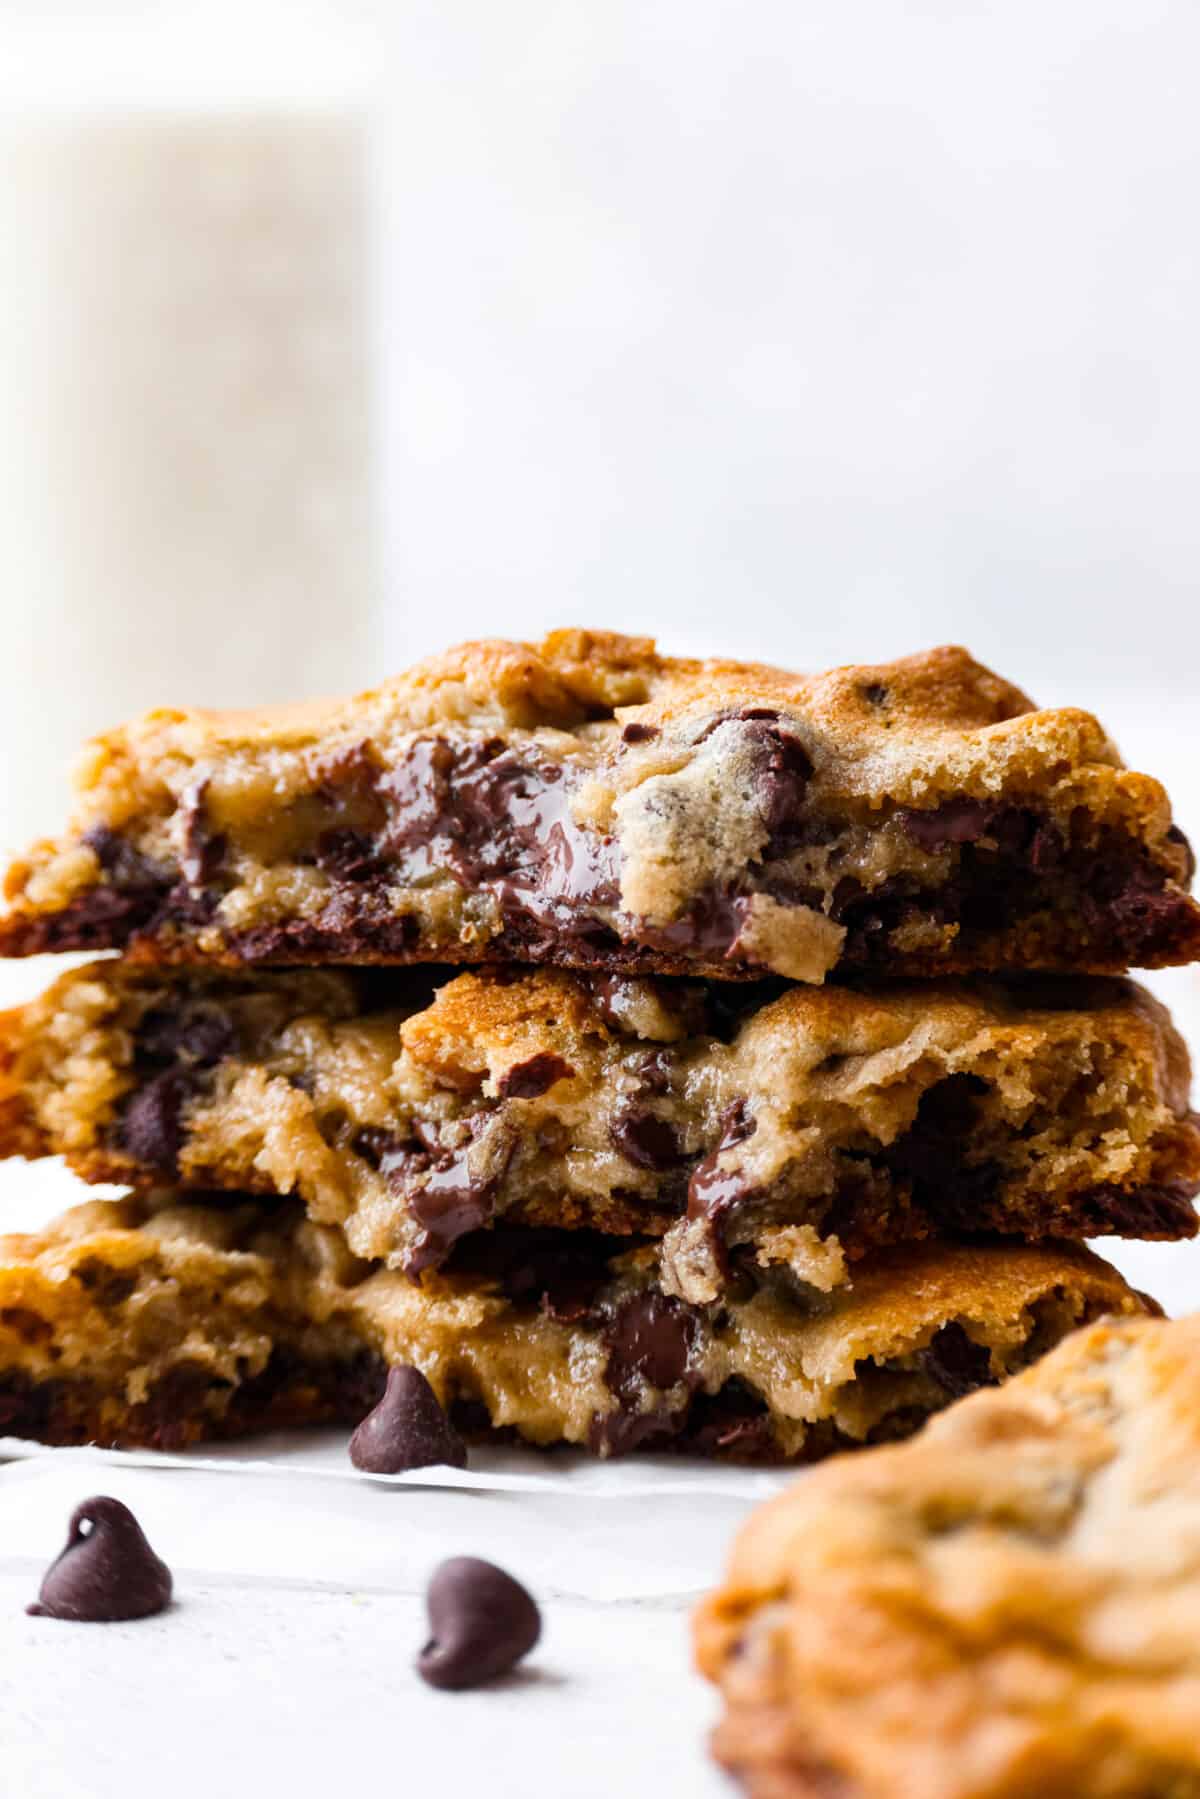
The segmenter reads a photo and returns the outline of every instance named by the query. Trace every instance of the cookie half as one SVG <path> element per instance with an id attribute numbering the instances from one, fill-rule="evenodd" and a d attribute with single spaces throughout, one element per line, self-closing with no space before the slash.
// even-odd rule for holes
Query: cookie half
<path id="1" fill-rule="evenodd" d="M 0 1019 L 0 1153 L 63 1154 L 91 1180 L 299 1194 L 316 1220 L 343 1227 L 353 1252 L 420 1275 L 444 1262 L 458 1240 L 500 1222 L 664 1237 L 664 1279 L 681 1298 L 710 1302 L 745 1262 L 778 1263 L 827 1291 L 845 1281 L 859 1256 L 891 1243 L 958 1235 L 1189 1237 L 1198 1228 L 1191 1197 L 1200 1185 L 1200 1127 L 1188 1108 L 1189 1058 L 1161 1005 L 1130 982 L 1103 979 L 921 984 L 862 992 L 832 987 L 763 988 L 539 971 L 463 974 L 434 990 L 420 971 L 165 973 L 106 961 L 67 974 L 37 1002 Z"/>
<path id="2" fill-rule="evenodd" d="M 339 1233 L 310 1223 L 296 1205 L 186 1203 L 171 1199 L 83 1205 L 40 1235 L 0 1238 L 0 1432 L 48 1441 L 172 1447 L 287 1422 L 357 1422 L 379 1397 L 389 1365 L 417 1365 L 465 1434 L 512 1433 L 533 1444 L 576 1443 L 603 1455 L 668 1448 L 749 1461 L 810 1461 L 833 1450 L 905 1434 L 960 1393 L 1012 1374 L 1084 1321 L 1107 1311 L 1142 1312 L 1149 1304 L 1084 1248 L 933 1247 L 882 1253 L 831 1297 L 802 1288 L 782 1270 L 762 1270 L 719 1306 L 691 1307 L 665 1291 L 654 1245 L 621 1246 L 589 1234 L 510 1230 L 472 1241 L 472 1252 L 420 1285 L 353 1259 Z"/>
<path id="3" fill-rule="evenodd" d="M 1200 1320 L 1200 1315 L 1171 1323 L 1141 1319 L 1102 1323 L 1076 1335 L 1002 1391 L 977 1395 L 930 1424 L 917 1440 L 825 1468 L 755 1514 L 736 1543 L 724 1583 L 696 1617 L 700 1667 L 722 1688 L 727 1710 L 715 1738 L 716 1753 L 756 1799 L 1004 1799 L 1020 1793 L 1053 1799 L 1146 1799 L 1200 1793 L 1200 1745 L 1195 1726 L 1200 1667 L 1195 1620 L 1200 1607 Z"/>
<path id="4" fill-rule="evenodd" d="M 768 972 L 816 984 L 837 967 L 920 976 L 1029 966 L 1105 972 L 1185 962 L 1200 956 L 1200 911 L 1187 895 L 1193 861 L 1159 784 L 1124 767 L 1097 720 L 1081 710 L 1037 711 L 1023 694 L 955 648 L 806 678 L 755 664 L 661 658 L 649 640 L 564 630 L 535 646 L 498 641 L 465 645 L 351 701 L 246 714 L 161 710 L 95 741 L 82 760 L 75 818 L 61 843 L 39 845 L 9 869 L 0 954 L 122 947 L 154 961 L 326 964 L 521 961 L 622 971 L 747 978 Z"/>

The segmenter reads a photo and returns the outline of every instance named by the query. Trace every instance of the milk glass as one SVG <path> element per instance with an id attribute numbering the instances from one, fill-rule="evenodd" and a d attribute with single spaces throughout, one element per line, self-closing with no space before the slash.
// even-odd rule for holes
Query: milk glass
<path id="1" fill-rule="evenodd" d="M 373 654 L 375 569 L 369 460 L 366 127 L 353 107 L 101 107 L 11 113 L 0 123 L 0 474 L 0 845 L 11 848 L 62 825 L 70 759 L 84 736 L 158 703 L 247 706 L 364 686 L 382 673 Z"/>

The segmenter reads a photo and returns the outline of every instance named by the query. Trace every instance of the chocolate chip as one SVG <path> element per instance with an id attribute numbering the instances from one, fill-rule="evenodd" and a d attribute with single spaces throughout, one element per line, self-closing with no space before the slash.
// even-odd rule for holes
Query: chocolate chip
<path id="1" fill-rule="evenodd" d="M 117 1135 L 120 1147 L 136 1161 L 165 1174 L 174 1175 L 178 1168 L 178 1159 L 184 1135 L 180 1114 L 186 1097 L 186 1083 L 178 1073 L 168 1072 L 154 1078 L 132 1096 L 120 1119 Z"/>
<path id="2" fill-rule="evenodd" d="M 575 1073 L 574 1068 L 562 1058 L 552 1053 L 542 1052 L 510 1067 L 500 1081 L 498 1089 L 500 1099 L 527 1099 L 539 1097 L 560 1080 L 571 1078 Z"/>
<path id="3" fill-rule="evenodd" d="M 636 1074 L 640 1087 L 646 1092 L 655 1096 L 662 1096 L 670 1090 L 675 1059 L 671 1048 L 662 1048 L 645 1054 L 636 1064 Z"/>
<path id="4" fill-rule="evenodd" d="M 642 1384 L 663 1390 L 674 1386 L 686 1377 L 695 1333 L 695 1317 L 685 1305 L 673 1297 L 652 1290 L 636 1294 L 619 1305 L 606 1320 L 602 1333 L 610 1351 L 605 1373 L 606 1385 L 622 1398 L 633 1400 L 639 1397 Z"/>
<path id="5" fill-rule="evenodd" d="M 636 721 L 632 721 L 624 726 L 621 734 L 623 742 L 630 745 L 637 745 L 656 739 L 660 734 L 659 728 L 652 725 Z"/>
<path id="6" fill-rule="evenodd" d="M 508 1225 L 501 1231 L 483 1231 L 463 1240 L 452 1252 L 449 1267 L 497 1285 L 514 1305 L 537 1308 L 562 1323 L 576 1322 L 588 1315 L 597 1291 L 609 1277 L 609 1264 L 614 1248 L 612 1239 L 594 1231 Z"/>
<path id="7" fill-rule="evenodd" d="M 674 1129 L 668 1122 L 641 1108 L 630 1105 L 618 1114 L 610 1126 L 610 1140 L 629 1163 L 642 1170 L 661 1172 L 677 1166 L 681 1159 L 681 1151 Z"/>
<path id="8" fill-rule="evenodd" d="M 144 1617 L 163 1611 L 171 1601 L 172 1579 L 169 1569 L 152 1550 L 134 1516 L 119 1500 L 99 1495 L 80 1504 L 70 1518 L 67 1543 L 42 1580 L 38 1602 L 27 1607 L 29 1614 L 71 1621 L 121 1621 Z"/>
<path id="9" fill-rule="evenodd" d="M 812 763 L 799 738 L 777 725 L 755 722 L 746 727 L 757 749 L 754 777 L 756 796 L 769 832 L 769 840 L 763 855 L 767 859 L 780 857 L 798 842 L 803 830 L 803 801 L 812 772 Z M 758 713 L 747 713 L 747 717 L 757 721 L 763 716 Z"/>
<path id="10" fill-rule="evenodd" d="M 1088 1223 L 1080 1234 L 1096 1234 L 1103 1232 L 1146 1240 L 1166 1240 L 1190 1237 L 1197 1234 L 1197 1215 L 1192 1201 L 1196 1192 L 1196 1182 L 1149 1184 L 1127 1191 L 1100 1187 L 1076 1198 L 1074 1203 Z"/>
<path id="11" fill-rule="evenodd" d="M 722 1168 L 720 1159 L 724 1152 L 753 1136 L 757 1128 L 757 1121 L 749 1111 L 745 1101 L 736 1101 L 723 1112 L 720 1120 L 721 1134 L 715 1147 L 695 1168 L 689 1181 L 688 1198 L 688 1216 L 716 1222 L 736 1204 L 752 1197 L 756 1191 L 740 1169 Z"/>
<path id="12" fill-rule="evenodd" d="M 948 846 L 974 843 L 988 832 L 998 810 L 994 806 L 969 798 L 960 798 L 930 810 L 901 809 L 898 815 L 908 835 L 923 850 L 933 854 Z"/>
<path id="13" fill-rule="evenodd" d="M 461 1468 L 468 1464 L 465 1445 L 453 1428 L 426 1377 L 414 1366 L 400 1366 L 390 1369 L 383 1398 L 361 1422 L 350 1439 L 349 1457 L 356 1468 L 375 1474 L 394 1474 L 422 1467 L 440 1465 Z"/>
<path id="14" fill-rule="evenodd" d="M 521 1584 L 494 1564 L 472 1557 L 457 1557 L 443 1563 L 433 1574 L 426 1594 L 431 1635 L 417 1659 L 417 1671 L 428 1684 L 447 1691 L 477 1687 L 505 1673 L 534 1648 L 541 1634 L 541 1616 L 535 1601 Z"/>
<path id="15" fill-rule="evenodd" d="M 952 1397 L 959 1398 L 984 1386 L 996 1383 L 991 1371 L 991 1356 L 988 1347 L 971 1339 L 961 1324 L 949 1322 L 937 1331 L 928 1346 L 916 1356 L 919 1365 Z"/>
<path id="16" fill-rule="evenodd" d="M 350 829 L 332 829 L 321 833 L 313 856 L 318 867 L 342 880 L 353 882 L 362 881 L 379 873 L 381 865 L 373 839 L 362 832 Z"/>
<path id="17" fill-rule="evenodd" d="M 666 1447 L 682 1428 L 686 1415 L 683 1411 L 662 1407 L 643 1412 L 618 1407 L 608 1413 L 596 1413 L 589 1424 L 588 1447 L 592 1453 L 605 1458 L 622 1456 L 647 1447 Z"/>
<path id="18" fill-rule="evenodd" d="M 859 688 L 860 696 L 871 706 L 880 707 L 886 704 L 888 696 L 888 689 L 882 683 L 868 683 Z"/>
<path id="19" fill-rule="evenodd" d="M 180 857 L 180 867 L 188 887 L 200 888 L 213 880 L 220 871 L 227 846 L 225 836 L 210 832 L 205 801 L 209 782 L 202 780 L 193 784 L 180 802 L 180 816 L 182 820 L 182 853 Z"/>
<path id="20" fill-rule="evenodd" d="M 237 1034 L 232 1015 L 217 1003 L 198 1000 L 192 1004 L 153 1008 L 144 1014 L 137 1029 L 135 1040 L 135 1054 L 141 1062 L 184 1063 L 196 1068 L 210 1068 L 236 1047 Z"/>
<path id="21" fill-rule="evenodd" d="M 1196 857 L 1188 837 L 1178 825 L 1172 824 L 1168 829 L 1166 834 L 1168 841 L 1185 849 L 1186 863 L 1183 885 L 1189 887 L 1196 873 Z"/>

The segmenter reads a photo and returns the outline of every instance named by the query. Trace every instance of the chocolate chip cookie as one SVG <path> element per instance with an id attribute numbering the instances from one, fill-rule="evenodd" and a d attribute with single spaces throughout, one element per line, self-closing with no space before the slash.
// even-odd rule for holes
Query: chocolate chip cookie
<path id="1" fill-rule="evenodd" d="M 314 1219 L 342 1227 L 353 1251 L 420 1275 L 444 1262 L 458 1240 L 500 1222 L 664 1236 L 664 1279 L 680 1298 L 711 1302 L 745 1261 L 781 1265 L 827 1291 L 845 1282 L 857 1257 L 886 1243 L 990 1232 L 1026 1238 L 1187 1237 L 1198 1228 L 1191 1197 L 1200 1185 L 1200 1127 L 1188 1108 L 1188 1055 L 1161 1005 L 1127 980 L 1049 978 L 930 983 L 865 992 L 839 988 L 737 986 L 542 971 L 465 973 L 435 989 L 421 970 L 160 972 L 108 961 L 68 973 L 38 1002 L 0 1019 L 0 1153 L 63 1153 L 88 1179 L 300 1194 Z"/>
<path id="2" fill-rule="evenodd" d="M 1099 723 L 1081 710 L 1037 711 L 1023 694 L 955 648 L 806 678 L 758 665 L 662 658 L 649 640 L 562 630 L 536 646 L 505 642 L 468 644 L 348 702 L 247 714 L 161 710 L 95 741 L 82 764 L 75 818 L 62 842 L 38 845 L 9 869 L 0 954 L 120 947 L 154 962 L 292 963 L 535 962 L 603 970 L 745 978 L 769 973 L 816 984 L 836 968 L 913 976 L 1034 967 L 1102 972 L 1186 962 L 1200 955 L 1200 911 L 1187 894 L 1193 859 L 1158 783 L 1124 768 Z"/>
<path id="3" fill-rule="evenodd" d="M 515 1227 L 463 1243 L 449 1265 L 420 1284 L 354 1259 L 339 1232 L 310 1223 L 296 1204 L 193 1204 L 170 1197 L 84 1205 L 38 1236 L 0 1238 L 0 1432 L 44 1440 L 172 1447 L 289 1422 L 358 1422 L 380 1399 L 390 1366 L 419 1368 L 463 1435 L 514 1434 L 533 1444 L 577 1443 L 603 1455 L 668 1448 L 749 1461 L 808 1461 L 835 1450 L 906 1434 L 959 1393 L 1006 1378 L 1083 1322 L 1105 1312 L 1142 1312 L 1149 1304 L 1083 1247 L 926 1246 L 879 1253 L 857 1269 L 853 1286 L 822 1296 L 777 1266 L 752 1272 L 716 1306 L 690 1306 L 664 1289 L 655 1245 Z"/>
<path id="4" fill-rule="evenodd" d="M 981 1393 L 932 1422 L 915 1441 L 824 1468 L 754 1515 L 736 1543 L 724 1584 L 697 1615 L 696 1640 L 701 1668 L 723 1690 L 727 1711 L 714 1739 L 717 1754 L 755 1799 L 984 1799 L 1180 1799 L 1200 1793 L 1196 1700 L 1200 1679 L 1200 1315 L 1171 1323 L 1131 1318 L 1082 1331 L 1000 1392 Z"/>

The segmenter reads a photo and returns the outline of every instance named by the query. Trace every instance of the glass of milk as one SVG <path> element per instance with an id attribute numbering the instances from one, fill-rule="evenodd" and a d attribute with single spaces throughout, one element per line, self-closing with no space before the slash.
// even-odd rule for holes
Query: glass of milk
<path id="1" fill-rule="evenodd" d="M 0 128 L 0 666 L 0 845 L 9 850 L 63 825 L 69 764 L 83 738 L 153 704 L 248 706 L 355 689 L 377 680 L 367 324 L 367 110 L 309 80 L 303 92 L 258 97 L 236 60 L 240 90 L 228 94 L 211 73 L 200 96 L 145 72 L 120 94 L 69 93 L 3 110 Z"/>

